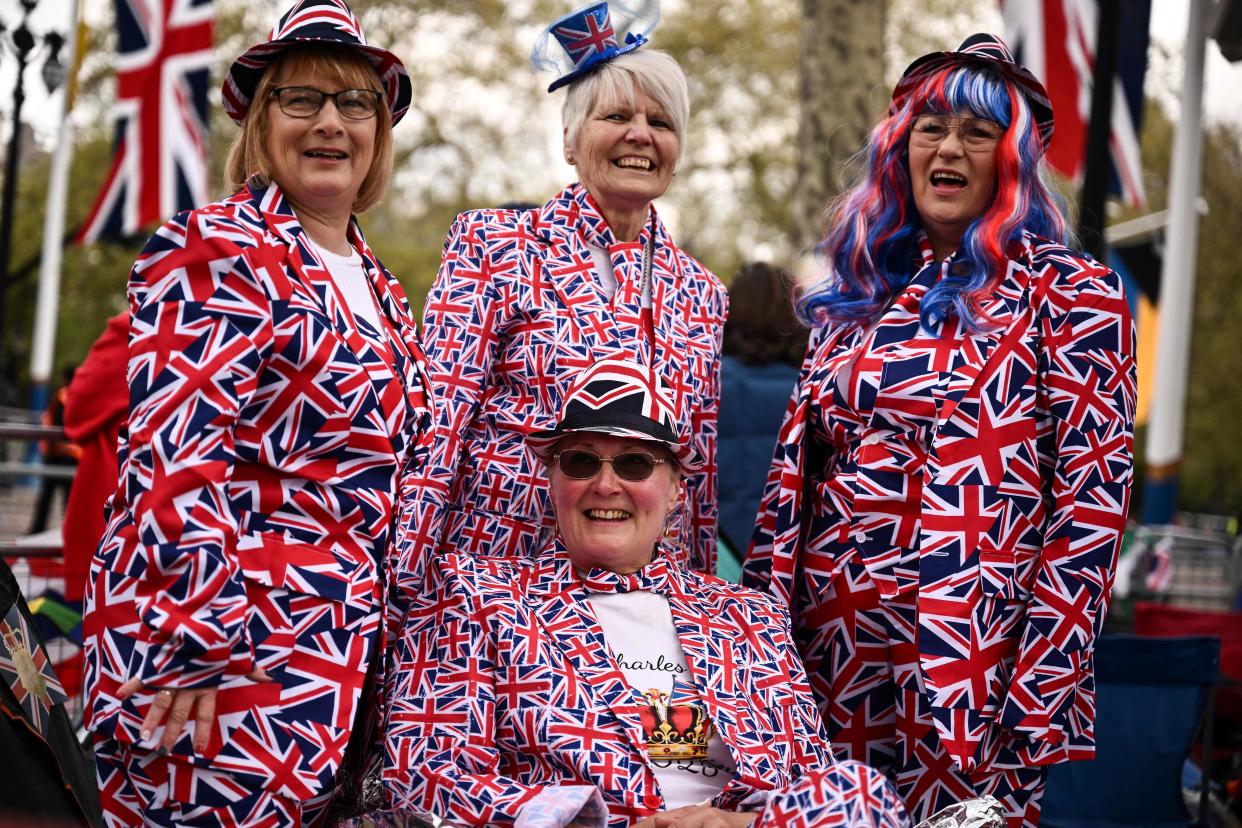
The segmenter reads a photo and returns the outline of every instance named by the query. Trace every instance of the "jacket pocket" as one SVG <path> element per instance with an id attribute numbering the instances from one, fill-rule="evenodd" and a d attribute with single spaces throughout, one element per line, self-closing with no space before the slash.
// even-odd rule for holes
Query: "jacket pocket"
<path id="1" fill-rule="evenodd" d="M 982 593 L 1003 599 L 1025 601 L 1030 596 L 1037 573 L 1043 537 L 1041 532 L 1022 511 L 1014 499 L 1002 500 L 1001 512 L 990 531 L 981 537 L 979 544 L 979 577 Z"/>

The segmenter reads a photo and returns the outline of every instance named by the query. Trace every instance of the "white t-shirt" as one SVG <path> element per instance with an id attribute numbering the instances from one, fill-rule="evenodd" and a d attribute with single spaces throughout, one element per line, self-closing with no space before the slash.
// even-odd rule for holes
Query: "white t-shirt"
<path id="1" fill-rule="evenodd" d="M 643 715 L 648 754 L 668 810 L 713 799 L 736 774 L 731 755 L 712 725 L 694 687 L 666 598 L 646 590 L 621 593 L 589 594 L 587 599 L 604 632 L 606 642 L 631 687 L 644 698 Z M 686 758 L 690 753 L 701 752 L 701 735 L 710 730 L 705 757 Z M 674 759 L 660 754 L 677 753 Z"/>
<path id="2" fill-rule="evenodd" d="M 360 253 L 352 248 L 349 256 L 343 256 L 326 249 L 310 240 L 338 288 L 342 293 L 349 308 L 354 315 L 367 320 L 377 333 L 382 332 L 377 304 L 364 270 Z"/>

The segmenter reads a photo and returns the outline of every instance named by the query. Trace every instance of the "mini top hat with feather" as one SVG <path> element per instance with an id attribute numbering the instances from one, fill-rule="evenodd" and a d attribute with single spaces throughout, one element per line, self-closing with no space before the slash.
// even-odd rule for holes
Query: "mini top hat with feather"
<path id="1" fill-rule="evenodd" d="M 548 26 L 537 40 L 531 54 L 531 61 L 537 69 L 557 71 L 563 73 L 547 89 L 551 92 L 576 80 L 602 64 L 638 48 L 648 41 L 647 35 L 659 21 L 659 0 L 649 0 L 632 6 L 618 0 L 612 0 L 621 28 L 628 28 L 623 44 L 619 42 L 608 2 L 598 2 L 561 17 Z"/>
<path id="2" fill-rule="evenodd" d="M 996 36 L 985 33 L 976 33 L 965 39 L 956 51 L 942 51 L 929 53 L 913 61 L 907 68 L 893 90 L 890 114 L 897 111 L 928 75 L 947 66 L 966 65 L 998 72 L 1013 82 L 1029 102 L 1045 151 L 1052 137 L 1054 124 L 1052 107 L 1045 87 L 1032 73 L 1016 61 L 1006 45 Z"/>
<path id="3" fill-rule="evenodd" d="M 222 92 L 225 111 L 239 125 L 249 110 L 255 90 L 264 70 L 287 48 L 298 45 L 336 46 L 357 51 L 368 59 L 378 75 L 392 114 L 392 124 L 396 124 L 408 109 L 412 100 L 412 85 L 407 71 L 401 60 L 387 50 L 367 45 L 360 24 L 344 0 L 298 0 L 280 19 L 266 41 L 252 46 L 234 62 L 224 81 Z"/>
<path id="4" fill-rule="evenodd" d="M 661 376 L 650 367 L 626 360 L 606 360 L 594 364 L 583 373 L 570 389 L 562 403 L 559 422 L 553 429 L 533 432 L 526 437 L 526 445 L 545 461 L 549 460 L 559 440 L 569 434 L 591 432 L 661 443 L 668 447 L 685 473 L 692 473 L 702 467 L 702 458 L 679 434 L 677 410 L 671 391 Z"/>

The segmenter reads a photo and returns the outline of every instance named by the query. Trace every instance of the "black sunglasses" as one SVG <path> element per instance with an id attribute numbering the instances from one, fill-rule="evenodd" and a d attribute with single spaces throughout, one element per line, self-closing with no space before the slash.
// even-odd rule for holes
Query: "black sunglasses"
<path id="1" fill-rule="evenodd" d="M 609 458 L 585 449 L 571 449 L 556 453 L 551 458 L 558 463 L 560 471 L 569 478 L 580 480 L 588 480 L 598 474 L 603 463 L 609 463 L 618 477 L 626 481 L 637 482 L 649 479 L 656 466 L 668 461 L 645 452 L 633 450 L 623 451 Z"/>

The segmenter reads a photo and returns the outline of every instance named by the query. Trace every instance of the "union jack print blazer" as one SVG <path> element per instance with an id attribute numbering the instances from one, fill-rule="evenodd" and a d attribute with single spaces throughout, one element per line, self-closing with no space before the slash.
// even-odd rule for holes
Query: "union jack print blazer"
<path id="1" fill-rule="evenodd" d="M 833 326 L 815 332 L 780 433 L 742 582 L 769 590 L 791 609 L 796 629 L 801 606 L 796 583 L 802 550 L 834 542 L 860 557 L 883 595 L 917 589 L 920 661 L 940 740 L 962 769 L 985 768 L 1003 728 L 1029 741 L 1024 764 L 1043 764 L 1094 756 L 1093 648 L 1105 615 L 1130 498 L 1136 394 L 1134 328 L 1118 276 L 1106 266 L 1060 245 L 1028 234 L 1012 247 L 1006 273 L 982 312 L 998 324 L 991 332 L 912 339 L 884 358 L 878 398 L 891 400 L 890 408 L 877 407 L 860 439 L 852 500 L 855 518 L 845 534 L 829 530 L 836 512 L 831 503 L 807 502 L 807 483 L 823 461 L 807 461 L 819 420 L 818 405 L 832 347 L 849 328 Z M 925 446 L 912 453 L 909 435 L 896 426 L 910 411 L 935 411 Z M 1012 619 L 1019 604 L 1018 623 L 1002 634 L 999 619 Z M 917 549 L 913 568 L 902 560 L 902 549 Z"/>
<path id="2" fill-rule="evenodd" d="M 641 319 L 639 286 L 644 243 L 654 233 L 651 269 L 655 366 L 673 390 L 692 437 L 707 463 L 686 481 L 682 533 L 693 567 L 713 571 L 717 514 L 715 470 L 716 424 L 719 396 L 719 355 L 728 294 L 716 277 L 675 245 L 653 208 L 639 242 L 618 245 L 586 189 L 575 183 L 540 208 L 528 210 L 480 210 L 460 214 L 447 237 L 439 273 L 425 305 L 423 334 L 436 406 L 432 457 L 421 475 L 419 495 L 411 519 L 404 572 L 418 572 L 422 558 L 436 551 L 486 555 L 534 556 L 550 538 L 553 524 L 542 463 L 525 449 L 524 434 L 554 427 L 562 396 L 585 366 L 608 358 L 625 358 L 651 365 L 653 356 Z M 620 287 L 613 299 L 604 296 L 587 242 L 609 250 Z M 405 595 L 418 593 L 417 577 L 405 582 Z"/>
<path id="3" fill-rule="evenodd" d="M 425 592 L 414 601 L 396 643 L 387 704 L 385 782 L 397 808 L 436 814 L 456 824 L 593 825 L 619 828 L 663 809 L 664 802 L 646 752 L 637 694 L 627 683 L 586 598 L 588 582 L 630 579 L 632 588 L 654 590 L 667 598 L 694 686 L 736 766 L 736 776 L 712 802 L 719 809 L 762 811 L 756 825 L 898 826 L 906 824 L 902 805 L 881 774 L 859 763 L 835 763 L 790 635 L 787 612 L 771 597 L 669 563 L 665 548 L 638 574 L 625 577 L 595 569 L 580 579 L 558 538 L 539 557 L 522 559 L 445 554 L 430 563 Z M 593 799 L 599 806 L 598 820 L 587 818 Z"/>
<path id="4" fill-rule="evenodd" d="M 100 737 L 151 749 L 161 734 L 142 741 L 139 730 L 155 688 L 219 687 L 215 722 L 206 752 L 194 753 L 189 727 L 173 749 L 173 758 L 223 770 L 279 795 L 303 799 L 330 789 L 360 704 L 363 686 L 375 653 L 384 648 L 385 570 L 393 545 L 400 482 L 425 458 L 430 421 L 422 355 L 408 301 L 399 285 L 372 255 L 356 223 L 348 231 L 380 307 L 383 332 L 365 335 L 275 184 L 263 189 L 245 188 L 226 200 L 178 215 L 154 234 L 134 265 L 129 284 L 131 315 L 128 374 L 131 401 L 127 441 L 121 440 L 119 487 L 111 502 L 109 526 L 93 563 L 84 624 L 89 726 Z M 121 702 L 116 689 L 136 676 L 150 688 Z M 273 681 L 259 684 L 245 677 L 258 667 Z"/>

